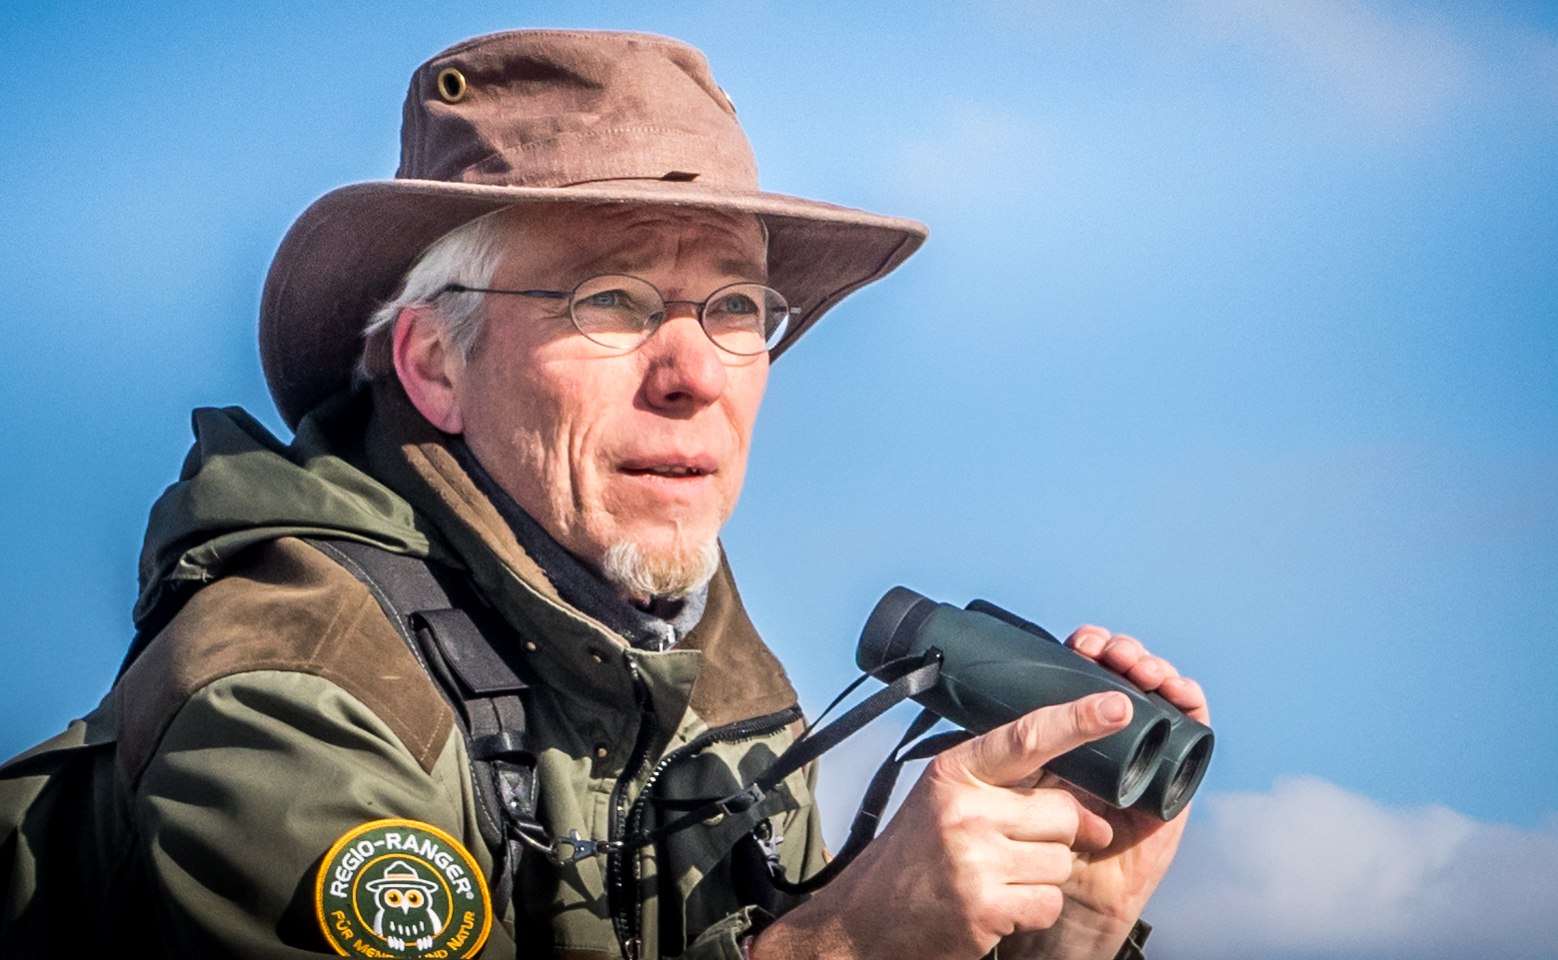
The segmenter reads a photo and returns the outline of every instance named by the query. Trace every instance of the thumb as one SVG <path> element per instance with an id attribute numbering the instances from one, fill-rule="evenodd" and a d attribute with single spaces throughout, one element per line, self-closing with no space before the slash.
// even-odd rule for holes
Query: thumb
<path id="1" fill-rule="evenodd" d="M 971 740 L 948 752 L 950 761 L 960 762 L 972 776 L 988 784 L 1005 787 L 1019 786 L 1047 762 L 1073 749 L 1117 731 L 1129 724 L 1133 706 L 1128 697 L 1118 691 L 1092 695 L 1070 702 L 1040 708 Z"/>

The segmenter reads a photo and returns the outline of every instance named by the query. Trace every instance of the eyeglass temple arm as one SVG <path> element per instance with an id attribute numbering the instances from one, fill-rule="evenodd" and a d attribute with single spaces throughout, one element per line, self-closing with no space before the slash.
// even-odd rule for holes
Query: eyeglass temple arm
<path id="1" fill-rule="evenodd" d="M 448 292 L 472 292 L 517 295 L 536 298 L 555 299 L 567 299 L 573 295 L 568 291 L 544 290 L 513 290 L 493 288 L 479 288 L 457 283 L 450 283 L 442 287 L 435 296 Z"/>

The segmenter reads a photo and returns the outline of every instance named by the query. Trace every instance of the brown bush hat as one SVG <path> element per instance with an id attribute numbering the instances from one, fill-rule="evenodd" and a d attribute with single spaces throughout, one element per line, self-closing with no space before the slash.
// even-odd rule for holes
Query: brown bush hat
<path id="1" fill-rule="evenodd" d="M 421 251 L 451 229 L 500 208 L 529 203 L 626 203 L 700 207 L 756 214 L 769 232 L 769 282 L 802 311 L 772 355 L 782 352 L 842 297 L 891 271 L 921 245 L 928 231 L 917 222 L 759 190 L 753 154 L 729 99 L 713 80 L 703 54 L 684 43 L 653 35 L 580 31 L 515 31 L 479 37 L 449 48 L 415 70 L 404 107 L 400 166 L 394 178 L 337 188 L 312 204 L 289 229 L 272 264 L 263 291 L 259 328 L 262 361 L 270 391 L 285 421 L 294 428 L 306 411 L 347 386 L 361 347 L 361 330 L 374 309 L 390 298 Z"/>

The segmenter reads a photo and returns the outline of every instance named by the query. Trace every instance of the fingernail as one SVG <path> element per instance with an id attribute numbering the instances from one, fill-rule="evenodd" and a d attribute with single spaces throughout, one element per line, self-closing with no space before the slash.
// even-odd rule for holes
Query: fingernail
<path id="1" fill-rule="evenodd" d="M 1104 721 L 1112 724 L 1124 721 L 1129 716 L 1129 704 L 1127 698 L 1122 694 L 1114 693 L 1106 695 L 1100 702 L 1098 708 L 1099 715 Z"/>

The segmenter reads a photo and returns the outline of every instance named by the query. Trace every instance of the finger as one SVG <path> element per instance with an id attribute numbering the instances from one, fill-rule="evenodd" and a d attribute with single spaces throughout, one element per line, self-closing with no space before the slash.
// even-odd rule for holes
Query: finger
<path id="1" fill-rule="evenodd" d="M 1162 658 L 1148 654 L 1144 656 L 1125 672 L 1125 677 L 1142 690 L 1155 691 L 1167 680 L 1178 676 L 1178 671 L 1167 661 Z"/>
<path id="2" fill-rule="evenodd" d="M 990 874 L 1005 883 L 1025 885 L 1042 884 L 1062 884 L 1071 877 L 1075 856 L 1070 846 L 1056 842 L 1032 843 L 1006 843 L 994 850 L 1000 861 L 991 864 Z"/>
<path id="3" fill-rule="evenodd" d="M 1158 688 L 1156 692 L 1193 719 L 1205 724 L 1210 722 L 1207 698 L 1199 683 L 1187 677 L 1175 676 L 1164 681 Z"/>
<path id="4" fill-rule="evenodd" d="M 989 926 L 1006 934 L 1042 930 L 1053 926 L 1059 919 L 1065 901 L 1059 885 L 1045 884 L 1008 884 L 996 889 L 990 897 L 990 905 L 997 916 Z"/>
<path id="5" fill-rule="evenodd" d="M 948 764 L 957 764 L 978 780 L 997 786 L 1019 786 L 1045 763 L 1070 750 L 1119 730 L 1129 722 L 1133 705 L 1123 693 L 1109 692 L 1087 696 L 1076 701 L 1040 708 L 941 754 Z"/>
<path id="6" fill-rule="evenodd" d="M 1116 634 L 1109 639 L 1097 659 L 1099 663 L 1123 675 L 1129 671 L 1148 654 L 1142 643 L 1135 638 L 1124 634 Z"/>
<path id="7" fill-rule="evenodd" d="M 1076 828 L 1076 835 L 1072 842 L 1073 849 L 1079 852 L 1094 852 L 1104 850 L 1114 841 L 1114 825 L 1110 817 L 1119 817 L 1124 813 L 1052 773 L 1045 771 L 1038 780 L 1038 785 L 1031 789 L 1032 793 L 1055 791 L 1066 793 L 1076 802 L 1079 812 Z"/>
<path id="8" fill-rule="evenodd" d="M 1029 803 L 1022 826 L 1013 831 L 1012 838 L 1032 841 L 1061 840 L 1077 851 L 1094 851 L 1106 848 L 1113 840 L 1113 828 L 1109 820 L 1083 801 L 1074 788 L 1055 777 L 1056 787 L 1035 789 L 1026 792 L 1025 800 Z"/>
<path id="9" fill-rule="evenodd" d="M 1096 659 L 1103 649 L 1111 635 L 1110 631 L 1102 627 L 1090 624 L 1084 624 L 1076 629 L 1067 639 L 1066 645 L 1077 652 L 1091 659 Z"/>
<path id="10" fill-rule="evenodd" d="M 990 824 L 1008 839 L 1019 843 L 1060 843 L 1082 852 L 1106 848 L 1113 840 L 1113 827 L 1107 816 L 1113 809 L 1046 771 L 1039 781 L 1045 786 L 984 792 L 978 795 L 976 808 L 979 819 Z"/>
<path id="11" fill-rule="evenodd" d="M 1114 827 L 1108 819 L 1085 806 L 1080 806 L 1080 812 L 1076 836 L 1072 844 L 1073 851 L 1082 852 L 1097 852 L 1105 850 L 1112 844 L 1114 837 Z"/>
<path id="12" fill-rule="evenodd" d="M 1052 788 L 1027 788 L 981 793 L 979 801 L 983 810 L 997 822 L 1002 833 L 1011 840 L 1028 843 L 1056 842 L 1069 846 L 1075 839 L 1084 809 L 1075 796 L 1066 789 Z"/>

